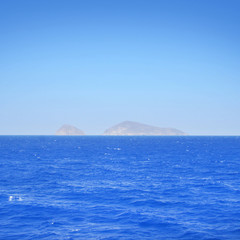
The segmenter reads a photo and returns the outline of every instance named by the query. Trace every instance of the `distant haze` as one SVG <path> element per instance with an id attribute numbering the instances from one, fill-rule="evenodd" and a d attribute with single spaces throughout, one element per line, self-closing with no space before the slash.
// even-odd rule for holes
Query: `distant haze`
<path id="1" fill-rule="evenodd" d="M 173 0 L 169 1 L 153 0 L 148 1 L 128 0 L 115 1 L 109 0 L 92 0 L 86 1 L 68 0 L 56 0 L 26 1 L 13 0 L 9 1 L 1 1 L 0 8 L 0 53 L 0 135 L 13 134 L 54 134 L 64 122 L 77 127 L 87 134 L 101 134 L 108 128 L 126 119 L 164 128 L 175 128 L 193 135 L 240 135 L 240 27 L 240 1 L 234 0 L 228 1 L 224 0 L 212 1 Z"/>
<path id="2" fill-rule="evenodd" d="M 151 126 L 146 124 L 130 121 L 124 121 L 105 130 L 103 134 L 100 135 L 113 135 L 126 136 L 141 135 L 139 136 L 146 135 L 185 135 L 187 134 L 177 129 L 171 128 L 160 128 L 155 126 Z M 75 126 L 65 124 L 59 128 L 56 132 L 56 135 L 63 135 L 67 136 L 80 135 L 86 135 L 83 131 L 79 129 Z"/>

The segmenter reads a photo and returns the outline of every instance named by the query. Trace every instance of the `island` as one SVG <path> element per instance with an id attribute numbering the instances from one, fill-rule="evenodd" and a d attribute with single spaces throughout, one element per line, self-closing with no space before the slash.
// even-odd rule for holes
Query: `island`
<path id="1" fill-rule="evenodd" d="M 103 135 L 164 135 L 170 136 L 179 135 L 187 135 L 187 134 L 177 129 L 173 128 L 162 128 L 141 123 L 130 121 L 124 121 L 104 131 Z"/>
<path id="2" fill-rule="evenodd" d="M 81 130 L 71 125 L 65 124 L 57 130 L 55 134 L 56 135 L 69 135 L 67 136 L 76 135 L 85 135 L 85 133 Z"/>

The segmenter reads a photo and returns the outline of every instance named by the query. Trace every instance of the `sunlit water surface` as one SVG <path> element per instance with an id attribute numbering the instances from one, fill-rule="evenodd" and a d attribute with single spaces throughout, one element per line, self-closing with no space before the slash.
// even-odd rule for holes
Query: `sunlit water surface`
<path id="1" fill-rule="evenodd" d="M 212 239 L 240 239 L 240 137 L 119 137 L 101 136 L 67 137 L 45 136 L 1 136 L 0 141 L 0 239 L 22 239 L 106 239 L 110 240 L 119 239 Z"/>

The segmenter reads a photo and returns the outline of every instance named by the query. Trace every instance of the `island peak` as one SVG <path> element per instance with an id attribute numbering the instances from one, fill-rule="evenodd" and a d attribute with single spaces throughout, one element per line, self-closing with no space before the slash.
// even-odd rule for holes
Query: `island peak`
<path id="1" fill-rule="evenodd" d="M 63 126 L 59 128 L 56 132 L 56 135 L 85 135 L 85 133 L 81 130 L 73 126 L 68 124 L 64 124 Z"/>

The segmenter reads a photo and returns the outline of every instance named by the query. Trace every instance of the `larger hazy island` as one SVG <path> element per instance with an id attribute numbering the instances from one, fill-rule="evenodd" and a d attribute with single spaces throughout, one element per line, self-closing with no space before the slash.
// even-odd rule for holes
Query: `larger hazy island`
<path id="1" fill-rule="evenodd" d="M 186 133 L 174 128 L 162 128 L 145 124 L 140 123 L 131 121 L 125 121 L 123 122 L 118 124 L 106 130 L 103 135 L 186 135 Z"/>

